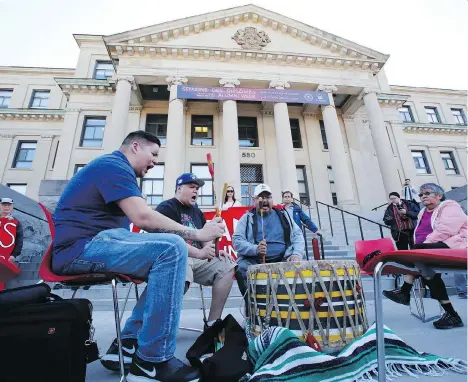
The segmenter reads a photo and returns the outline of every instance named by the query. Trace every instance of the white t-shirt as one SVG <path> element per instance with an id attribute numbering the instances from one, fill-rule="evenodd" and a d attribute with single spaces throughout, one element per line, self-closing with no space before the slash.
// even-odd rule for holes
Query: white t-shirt
<path id="1" fill-rule="evenodd" d="M 227 210 L 228 208 L 235 207 L 239 207 L 243 205 L 238 201 L 232 202 L 233 201 L 229 201 L 225 203 L 224 203 L 222 208 L 223 210 Z"/>

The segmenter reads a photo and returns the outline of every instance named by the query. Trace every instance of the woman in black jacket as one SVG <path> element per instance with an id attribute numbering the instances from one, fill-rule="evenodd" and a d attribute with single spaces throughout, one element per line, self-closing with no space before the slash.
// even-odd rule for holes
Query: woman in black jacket
<path id="1" fill-rule="evenodd" d="M 396 230 L 400 231 L 402 232 L 392 231 L 392 236 L 396 243 L 397 249 L 400 250 L 411 249 L 414 245 L 414 240 L 413 236 L 418 214 L 420 210 L 419 206 L 408 200 L 400 199 L 400 195 L 396 192 L 391 192 L 389 195 L 390 203 L 385 212 L 383 220 L 385 224 Z"/>

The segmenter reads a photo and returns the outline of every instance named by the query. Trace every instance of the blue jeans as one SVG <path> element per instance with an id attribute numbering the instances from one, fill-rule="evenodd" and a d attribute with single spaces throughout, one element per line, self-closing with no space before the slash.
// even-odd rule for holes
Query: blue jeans
<path id="1" fill-rule="evenodd" d="M 138 340 L 138 356 L 143 360 L 151 362 L 162 362 L 168 360 L 174 356 L 176 345 L 176 335 L 178 330 L 184 287 L 188 249 L 187 245 L 183 239 L 173 234 L 145 233 L 146 234 L 133 233 L 125 229 L 110 229 L 99 233 L 85 247 L 82 255 L 64 269 L 64 274 L 75 274 L 109 272 L 121 273 L 136 279 L 147 281 L 147 286 L 137 303 L 122 332 L 122 338 L 132 338 Z"/>

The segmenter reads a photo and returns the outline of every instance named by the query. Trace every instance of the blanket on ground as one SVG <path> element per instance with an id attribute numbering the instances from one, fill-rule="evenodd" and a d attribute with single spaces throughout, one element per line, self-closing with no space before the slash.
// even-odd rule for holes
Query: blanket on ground
<path id="1" fill-rule="evenodd" d="M 376 332 L 375 325 L 371 325 L 367 332 L 343 349 L 337 356 L 333 356 L 313 350 L 303 342 L 288 329 L 277 327 L 272 327 L 266 330 L 249 344 L 249 356 L 254 368 L 253 374 L 244 376 L 241 382 L 263 382 L 286 381 L 290 382 L 361 381 L 373 380 L 378 376 L 377 363 Z M 386 326 L 384 334 L 386 353 L 386 379 L 391 381 L 398 377 L 405 375 L 417 376 L 443 376 L 448 370 L 467 374 L 467 363 L 458 359 L 442 357 L 427 353 L 420 353 L 408 345 L 391 330 Z"/>

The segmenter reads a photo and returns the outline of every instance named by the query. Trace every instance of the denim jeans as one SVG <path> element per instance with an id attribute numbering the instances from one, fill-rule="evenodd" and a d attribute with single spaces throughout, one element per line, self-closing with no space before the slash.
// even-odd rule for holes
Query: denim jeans
<path id="1" fill-rule="evenodd" d="M 82 254 L 64 270 L 64 274 L 74 274 L 108 272 L 121 273 L 137 279 L 147 281 L 147 286 L 137 303 L 122 332 L 122 338 L 133 338 L 138 340 L 138 356 L 145 361 L 154 362 L 163 362 L 173 357 L 176 346 L 176 335 L 178 330 L 184 287 L 188 249 L 187 245 L 183 239 L 173 234 L 146 233 L 142 234 L 131 232 L 125 229 L 110 229 L 99 233 L 93 240 L 86 245 Z"/>

